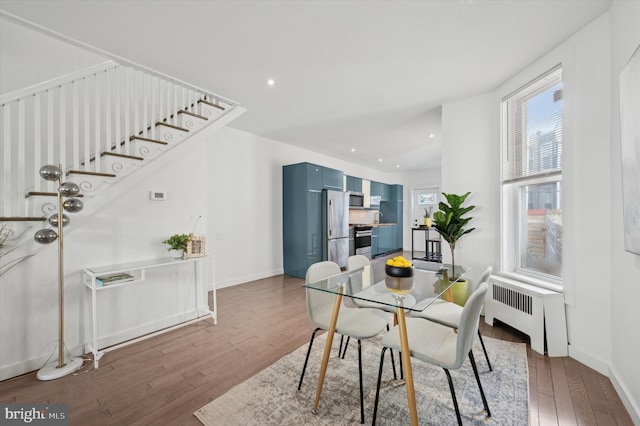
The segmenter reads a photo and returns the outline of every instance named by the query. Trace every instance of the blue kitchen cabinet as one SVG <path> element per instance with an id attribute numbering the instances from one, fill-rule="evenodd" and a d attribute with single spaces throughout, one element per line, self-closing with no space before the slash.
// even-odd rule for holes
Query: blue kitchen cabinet
<path id="1" fill-rule="evenodd" d="M 344 174 L 342 171 L 325 167 L 322 167 L 322 180 L 323 188 L 333 190 L 343 191 L 344 179 Z"/>
<path id="2" fill-rule="evenodd" d="M 342 191 L 343 187 L 344 174 L 342 171 L 329 168 L 309 163 L 301 163 L 290 166 L 296 166 L 306 171 L 306 175 L 307 189 L 320 191 L 323 189 L 337 190 Z"/>
<path id="3" fill-rule="evenodd" d="M 375 181 L 371 181 L 371 196 L 380 196 L 381 201 L 390 201 L 390 185 Z"/>
<path id="4" fill-rule="evenodd" d="M 394 220 L 389 222 L 394 222 L 397 224 L 396 237 L 396 241 L 395 245 L 396 249 L 401 250 L 403 249 L 404 226 L 403 225 L 404 210 L 403 199 L 403 186 L 395 184 L 396 185 L 390 185 L 390 210 L 393 212 L 389 214 L 392 215 Z"/>
<path id="5" fill-rule="evenodd" d="M 376 256 L 380 253 L 379 250 L 379 227 L 373 227 L 372 231 L 371 242 L 371 256 L 372 258 Z"/>
<path id="6" fill-rule="evenodd" d="M 362 179 L 357 177 L 349 176 L 347 175 L 346 179 L 347 183 L 347 191 L 359 193 L 362 193 Z"/>
<path id="7" fill-rule="evenodd" d="M 389 248 L 393 251 L 398 250 L 402 250 L 403 246 L 403 186 L 395 184 L 393 185 L 387 185 L 389 189 L 389 201 L 382 201 L 380 205 L 380 210 L 382 214 L 382 221 L 388 223 L 395 223 L 397 226 L 393 236 L 388 236 L 391 240 L 385 242 L 384 248 Z"/>
<path id="8" fill-rule="evenodd" d="M 309 265 L 323 260 L 322 242 L 323 242 L 321 217 L 322 211 L 322 189 L 342 190 L 343 178 L 343 172 L 309 163 L 300 163 L 283 166 L 283 265 L 285 274 L 304 278 Z"/>
<path id="9" fill-rule="evenodd" d="M 396 251 L 397 247 L 397 233 L 398 225 L 386 225 L 379 227 L 378 254 L 385 254 L 390 253 Z"/>

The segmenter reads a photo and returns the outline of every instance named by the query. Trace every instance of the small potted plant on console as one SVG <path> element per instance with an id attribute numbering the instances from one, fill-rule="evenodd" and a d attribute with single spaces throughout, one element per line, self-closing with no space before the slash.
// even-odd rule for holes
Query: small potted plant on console
<path id="1" fill-rule="evenodd" d="M 174 251 L 176 258 L 184 258 L 187 251 L 188 242 L 190 238 L 189 234 L 174 234 L 167 239 L 161 242 L 164 244 L 168 245 L 168 251 Z"/>

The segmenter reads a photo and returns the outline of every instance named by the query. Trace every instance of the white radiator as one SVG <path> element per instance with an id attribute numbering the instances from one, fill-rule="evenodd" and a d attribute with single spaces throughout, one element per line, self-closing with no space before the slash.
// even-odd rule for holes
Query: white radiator
<path id="1" fill-rule="evenodd" d="M 526 334 L 530 337 L 532 348 L 540 354 L 544 354 L 545 332 L 546 330 L 547 350 L 548 356 L 568 356 L 567 332 L 563 293 L 556 292 L 500 276 L 492 275 L 488 281 L 489 286 L 485 306 L 485 322 L 492 325 L 495 318 Z"/>

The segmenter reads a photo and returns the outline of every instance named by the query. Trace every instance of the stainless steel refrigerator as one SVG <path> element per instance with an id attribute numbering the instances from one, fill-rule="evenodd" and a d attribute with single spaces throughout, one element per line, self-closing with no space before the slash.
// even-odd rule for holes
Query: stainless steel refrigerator
<path id="1" fill-rule="evenodd" d="M 323 233 L 323 260 L 327 260 L 335 262 L 342 268 L 346 267 L 347 260 L 349 255 L 349 193 L 345 192 L 328 190 L 322 190 L 322 197 L 323 207 L 322 211 Z"/>

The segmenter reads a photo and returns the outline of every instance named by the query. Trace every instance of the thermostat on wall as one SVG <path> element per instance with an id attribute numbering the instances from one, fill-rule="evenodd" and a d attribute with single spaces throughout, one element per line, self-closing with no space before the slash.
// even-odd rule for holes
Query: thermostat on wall
<path id="1" fill-rule="evenodd" d="M 150 199 L 156 201 L 162 201 L 166 200 L 167 195 L 166 192 L 155 191 L 151 190 L 153 191 L 150 191 Z"/>

